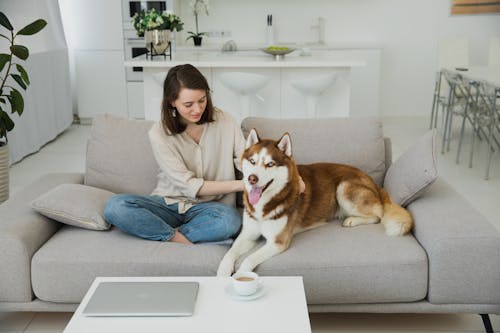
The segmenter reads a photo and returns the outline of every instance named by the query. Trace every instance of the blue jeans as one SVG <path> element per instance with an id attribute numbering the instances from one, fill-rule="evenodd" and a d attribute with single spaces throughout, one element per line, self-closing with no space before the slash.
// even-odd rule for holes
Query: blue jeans
<path id="1" fill-rule="evenodd" d="M 167 241 L 173 237 L 177 228 L 192 243 L 223 241 L 235 236 L 239 232 L 242 222 L 242 216 L 235 208 L 218 202 L 207 202 L 196 204 L 183 214 L 178 214 L 178 204 L 168 205 L 161 196 L 149 196 L 126 194 L 119 194 L 111 197 L 106 204 L 104 214 L 106 221 L 127 233 L 150 240 Z"/>

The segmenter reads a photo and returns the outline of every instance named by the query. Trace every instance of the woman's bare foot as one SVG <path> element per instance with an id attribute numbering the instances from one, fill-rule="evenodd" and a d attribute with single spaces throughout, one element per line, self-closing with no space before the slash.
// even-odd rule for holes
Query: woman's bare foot
<path id="1" fill-rule="evenodd" d="M 170 239 L 171 242 L 175 242 L 185 244 L 192 244 L 190 245 L 194 244 L 190 241 L 181 233 L 176 229 L 175 232 L 174 237 Z"/>

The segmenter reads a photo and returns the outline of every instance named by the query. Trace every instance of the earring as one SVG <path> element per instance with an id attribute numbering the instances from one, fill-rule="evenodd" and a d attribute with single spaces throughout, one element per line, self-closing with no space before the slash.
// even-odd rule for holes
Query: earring
<path id="1" fill-rule="evenodd" d="M 172 117 L 175 118 L 176 116 L 176 112 L 177 110 L 174 106 L 172 113 Z"/>

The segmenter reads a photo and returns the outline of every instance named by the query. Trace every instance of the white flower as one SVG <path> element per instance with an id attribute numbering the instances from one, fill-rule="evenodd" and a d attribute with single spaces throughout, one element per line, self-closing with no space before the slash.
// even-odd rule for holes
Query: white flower
<path id="1" fill-rule="evenodd" d="M 193 13 L 196 17 L 200 12 L 200 8 L 198 7 L 202 7 L 207 15 L 209 15 L 209 0 L 194 0 L 190 2 L 190 6 L 193 10 Z"/>

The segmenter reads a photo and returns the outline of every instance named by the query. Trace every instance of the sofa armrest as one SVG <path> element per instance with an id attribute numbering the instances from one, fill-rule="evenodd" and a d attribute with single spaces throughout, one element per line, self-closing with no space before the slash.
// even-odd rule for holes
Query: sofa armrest
<path id="1" fill-rule="evenodd" d="M 412 213 L 415 223 L 414 234 L 427 253 L 429 262 L 429 282 L 428 301 L 435 304 L 455 303 L 475 304 L 500 304 L 500 232 L 492 225 L 460 194 L 455 191 L 443 180 L 438 179 L 421 197 L 410 204 L 407 208 Z"/>
<path id="2" fill-rule="evenodd" d="M 59 184 L 68 183 L 83 183 L 83 173 L 59 173 L 45 175 L 16 194 L 0 205 L 0 302 L 30 302 L 33 298 L 31 283 L 31 259 L 34 253 L 60 228 L 60 224 L 41 215 L 31 209 L 30 202 L 36 198 Z"/>

